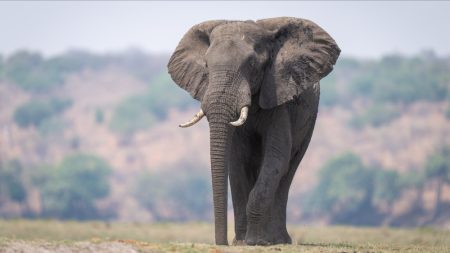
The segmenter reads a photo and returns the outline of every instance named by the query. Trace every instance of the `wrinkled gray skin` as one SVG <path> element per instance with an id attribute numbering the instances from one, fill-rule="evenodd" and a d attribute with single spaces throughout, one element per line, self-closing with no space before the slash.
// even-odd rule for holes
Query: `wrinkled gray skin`
<path id="1" fill-rule="evenodd" d="M 340 50 L 333 39 L 317 25 L 308 20 L 282 17 L 255 21 L 207 21 L 192 27 L 183 38 L 169 61 L 168 68 L 173 80 L 200 102 L 210 126 L 210 150 L 214 208 L 216 244 L 227 245 L 227 180 L 229 175 L 235 218 L 235 244 L 261 245 L 292 243 L 286 228 L 286 208 L 289 189 L 296 170 L 310 142 L 318 110 L 319 94 L 319 80 L 331 71 L 339 55 Z M 239 118 L 240 112 L 245 105 L 250 109 L 246 122 L 241 126 L 235 127 L 228 123 Z"/>

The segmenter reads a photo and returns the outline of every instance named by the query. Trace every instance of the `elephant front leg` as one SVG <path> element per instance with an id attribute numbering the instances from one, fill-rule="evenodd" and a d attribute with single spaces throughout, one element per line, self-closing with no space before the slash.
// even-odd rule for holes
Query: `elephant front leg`
<path id="1" fill-rule="evenodd" d="M 229 173 L 234 214 L 235 230 L 235 237 L 233 241 L 233 245 L 238 245 L 245 244 L 245 237 L 247 230 L 247 224 L 246 207 L 249 194 L 255 183 L 256 179 L 256 171 L 255 164 L 251 161 L 259 160 L 255 158 L 261 155 L 256 153 L 257 150 L 251 148 L 251 146 L 247 136 L 239 133 L 237 130 L 233 137 L 232 146 L 230 154 Z"/>
<path id="2" fill-rule="evenodd" d="M 286 211 L 290 181 L 292 180 L 294 172 L 291 168 L 287 174 L 280 181 L 278 189 L 276 193 L 275 198 L 272 209 L 272 218 L 269 225 L 272 232 L 272 240 L 274 244 L 291 244 L 292 240 L 287 231 L 286 224 Z"/>
<path id="3" fill-rule="evenodd" d="M 244 242 L 247 229 L 246 205 L 248 200 L 248 196 L 251 188 L 250 183 L 245 176 L 245 169 L 243 164 L 238 164 L 233 161 L 230 167 L 230 182 L 234 215 L 234 221 L 235 237 L 232 244 L 240 244 Z M 231 161 L 235 160 L 232 157 Z"/>
<path id="4" fill-rule="evenodd" d="M 288 173 L 281 179 L 276 195 L 273 207 L 273 217 L 271 221 L 271 230 L 276 232 L 274 234 L 274 244 L 291 244 L 292 240 L 287 231 L 286 226 L 286 210 L 289 192 L 290 187 L 296 171 L 306 151 L 312 136 L 313 131 L 314 127 L 314 123 L 313 121 L 309 128 L 304 129 L 308 130 L 300 135 L 302 140 L 301 144 L 297 152 L 294 153 L 291 158 Z"/>
<path id="5" fill-rule="evenodd" d="M 287 172 L 289 168 L 289 164 L 292 141 L 289 132 L 274 132 L 266 141 L 264 148 L 264 156 L 260 171 L 255 185 L 250 193 L 247 205 L 247 226 L 246 243 L 250 245 L 266 245 L 275 243 L 274 240 L 274 227 L 271 225 L 274 212 L 273 204 L 275 200 L 275 196 L 281 179 Z"/>

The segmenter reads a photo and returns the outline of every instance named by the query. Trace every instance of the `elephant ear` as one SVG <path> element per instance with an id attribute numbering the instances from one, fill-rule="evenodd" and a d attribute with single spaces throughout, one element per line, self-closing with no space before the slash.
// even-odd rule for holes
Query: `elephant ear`
<path id="1" fill-rule="evenodd" d="M 210 44 L 209 38 L 212 31 L 216 26 L 229 22 L 224 20 L 215 20 L 211 21 L 207 21 L 193 26 L 184 36 L 179 43 L 175 51 L 170 58 L 168 65 L 168 71 L 175 83 L 185 90 L 189 92 L 192 97 L 200 101 L 202 99 L 208 84 L 208 72 L 204 56 Z"/>
<path id="2" fill-rule="evenodd" d="M 311 21 L 303 19 L 286 17 L 274 18 L 259 20 L 256 22 L 264 28 L 275 32 L 274 43 L 272 54 L 272 59 L 266 69 L 264 79 L 261 85 L 259 101 L 260 106 L 265 109 L 272 108 L 292 100 L 300 95 L 304 91 L 312 86 L 329 73 L 330 73 L 340 53 L 340 50 L 333 38 L 320 27 Z"/>

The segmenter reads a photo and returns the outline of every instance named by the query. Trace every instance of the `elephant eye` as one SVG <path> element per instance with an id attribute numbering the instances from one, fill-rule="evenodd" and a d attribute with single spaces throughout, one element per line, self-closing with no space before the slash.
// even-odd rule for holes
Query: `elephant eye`
<path id="1" fill-rule="evenodd" d="M 254 68 L 257 64 L 256 55 L 257 54 L 253 53 L 249 55 L 247 59 L 247 65 L 250 69 L 249 70 Z"/>
<path id="2" fill-rule="evenodd" d="M 250 60 L 250 64 L 253 68 L 256 64 L 256 61 L 254 57 L 251 57 Z"/>
<path id="3" fill-rule="evenodd" d="M 255 52 L 259 54 L 263 53 L 264 49 L 265 49 L 265 45 L 264 41 L 262 42 L 256 43 L 253 48 Z"/>

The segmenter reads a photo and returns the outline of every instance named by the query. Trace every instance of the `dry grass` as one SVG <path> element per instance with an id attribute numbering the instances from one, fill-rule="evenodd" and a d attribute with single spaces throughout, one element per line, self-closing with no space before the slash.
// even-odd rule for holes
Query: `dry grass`
<path id="1" fill-rule="evenodd" d="M 450 231 L 433 229 L 413 229 L 409 230 L 401 229 L 379 228 L 329 227 L 290 227 L 290 232 L 294 241 L 294 245 L 280 245 L 265 247 L 237 247 L 233 246 L 225 247 L 213 245 L 213 228 L 212 224 L 196 223 L 174 224 L 140 224 L 118 223 L 89 222 L 83 223 L 39 220 L 35 221 L 19 220 L 6 221 L 0 219 L 0 252 L 206 252 L 210 253 L 227 252 L 366 252 L 437 252 L 441 253 L 450 252 Z M 230 242 L 232 237 L 230 232 Z"/>

